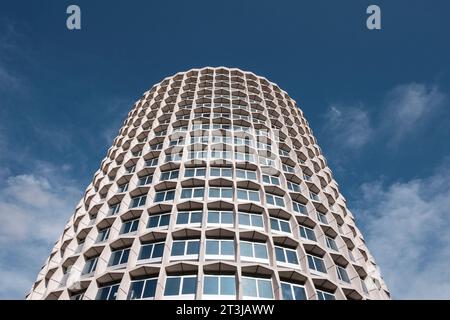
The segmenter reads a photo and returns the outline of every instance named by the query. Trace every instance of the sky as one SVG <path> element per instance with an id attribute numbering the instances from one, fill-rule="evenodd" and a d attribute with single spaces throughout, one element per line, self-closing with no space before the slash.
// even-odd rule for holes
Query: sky
<path id="1" fill-rule="evenodd" d="M 72 0 L 25 1 L 17 0 L 0 3 L 0 299 L 23 299 L 107 151 L 132 105 L 147 90 L 167 76 L 196 67 L 213 66 L 237 67 L 267 78 L 289 93 L 304 112 L 343 193 L 395 299 L 450 299 L 450 126 L 450 44 L 448 40 L 450 3 L 444 0 L 428 1 L 424 0 L 270 1 L 158 1 L 131 0 L 125 2 Z M 70 31 L 66 27 L 66 7 L 76 3 L 81 9 L 81 30 Z M 368 30 L 366 8 L 374 3 L 381 8 L 381 30 Z"/>

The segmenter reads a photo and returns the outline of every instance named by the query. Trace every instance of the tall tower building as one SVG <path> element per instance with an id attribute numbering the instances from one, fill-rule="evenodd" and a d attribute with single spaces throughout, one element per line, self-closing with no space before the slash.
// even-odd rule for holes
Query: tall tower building
<path id="1" fill-rule="evenodd" d="M 166 79 L 146 91 L 130 112 L 101 165 L 56 243 L 26 299 L 320 299 L 390 299 L 389 292 L 338 187 L 307 122 L 295 101 L 275 84 L 252 73 L 226 67 L 207 68 L 179 73 Z"/>

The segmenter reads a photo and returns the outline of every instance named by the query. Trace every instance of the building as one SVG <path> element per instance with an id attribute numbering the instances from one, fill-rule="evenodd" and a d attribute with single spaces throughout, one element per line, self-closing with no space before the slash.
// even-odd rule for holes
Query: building
<path id="1" fill-rule="evenodd" d="M 165 79 L 143 95 L 130 112 L 101 165 L 39 274 L 27 299 L 389 299 L 389 292 L 338 187 L 302 112 L 286 92 L 264 78 L 236 69 L 210 67 L 181 73 Z"/>

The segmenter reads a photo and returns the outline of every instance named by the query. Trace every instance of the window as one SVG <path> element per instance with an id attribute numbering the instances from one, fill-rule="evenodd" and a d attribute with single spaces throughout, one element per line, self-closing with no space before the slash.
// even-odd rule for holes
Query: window
<path id="1" fill-rule="evenodd" d="M 145 162 L 145 166 L 148 167 L 155 167 L 158 163 L 158 158 L 152 158 L 154 159 L 150 159 Z"/>
<path id="2" fill-rule="evenodd" d="M 204 177 L 206 172 L 206 168 L 202 167 L 200 168 L 194 168 L 186 169 L 185 172 L 184 177 Z"/>
<path id="3" fill-rule="evenodd" d="M 184 132 L 188 130 L 188 127 L 186 126 L 181 126 L 173 128 L 173 132 Z"/>
<path id="4" fill-rule="evenodd" d="M 70 300 L 83 300 L 83 299 L 85 292 L 86 291 L 83 291 L 78 293 L 74 293 L 70 296 Z"/>
<path id="5" fill-rule="evenodd" d="M 359 279 L 361 280 L 361 285 L 364 293 L 369 294 L 369 292 L 364 280 L 363 279 Z"/>
<path id="6" fill-rule="evenodd" d="M 266 184 L 280 185 L 280 182 L 278 177 L 275 176 L 265 175 L 266 174 L 262 175 L 263 181 Z"/>
<path id="7" fill-rule="evenodd" d="M 196 291 L 197 277 L 195 276 L 170 276 L 172 277 L 167 277 L 165 285 L 164 296 L 170 296 L 191 295 L 195 295 Z"/>
<path id="8" fill-rule="evenodd" d="M 313 241 L 317 241 L 315 234 L 313 229 L 300 225 L 299 228 L 300 233 L 300 237 Z"/>
<path id="9" fill-rule="evenodd" d="M 116 300 L 119 284 L 113 284 L 115 285 L 104 286 L 99 288 L 96 298 L 96 300 Z"/>
<path id="10" fill-rule="evenodd" d="M 287 151 L 283 149 L 279 149 L 279 155 L 282 156 L 288 157 L 290 156 L 289 151 Z"/>
<path id="11" fill-rule="evenodd" d="M 244 145 L 248 146 L 253 147 L 253 141 L 248 137 L 242 138 L 238 137 L 234 137 L 234 144 L 237 145 Z"/>
<path id="12" fill-rule="evenodd" d="M 156 290 L 157 282 L 158 278 L 146 278 L 148 279 L 136 280 L 131 282 L 130 288 L 127 299 L 129 300 L 144 299 L 149 299 L 154 298 Z"/>
<path id="13" fill-rule="evenodd" d="M 243 296 L 247 299 L 253 299 L 257 298 L 262 299 L 273 299 L 272 283 L 270 279 L 257 278 L 251 277 L 242 277 Z"/>
<path id="14" fill-rule="evenodd" d="M 233 224 L 233 212 L 229 211 L 209 211 L 208 214 L 207 222 L 208 224 L 227 225 L 232 226 Z"/>
<path id="15" fill-rule="evenodd" d="M 130 208 L 134 208 L 139 207 L 145 205 L 146 199 L 146 195 L 142 195 L 140 196 L 134 197 L 131 199 Z"/>
<path id="16" fill-rule="evenodd" d="M 109 216 L 114 215 L 118 213 L 120 208 L 120 203 L 116 203 L 118 204 L 111 205 L 109 206 L 108 215 Z"/>
<path id="17" fill-rule="evenodd" d="M 137 231 L 139 224 L 139 218 L 137 219 L 131 220 L 124 222 L 121 229 L 120 234 L 124 234 L 133 232 Z"/>
<path id="18" fill-rule="evenodd" d="M 220 187 L 210 187 L 209 190 L 209 197 L 212 198 L 229 198 L 231 199 L 233 195 L 233 190 L 232 188 Z"/>
<path id="19" fill-rule="evenodd" d="M 240 179 L 254 180 L 254 181 L 258 180 L 256 178 L 256 171 L 246 170 L 240 169 L 236 169 L 236 177 Z"/>
<path id="20" fill-rule="evenodd" d="M 212 127 L 213 130 L 220 130 L 218 129 L 226 130 L 230 130 L 231 128 L 231 126 L 227 124 L 213 124 Z"/>
<path id="21" fill-rule="evenodd" d="M 339 280 L 344 281 L 342 282 L 350 283 L 350 280 L 348 275 L 346 269 L 340 266 L 337 266 L 337 272 Z"/>
<path id="22" fill-rule="evenodd" d="M 136 166 L 135 165 L 125 168 L 127 173 L 130 174 L 135 172 Z"/>
<path id="23" fill-rule="evenodd" d="M 287 181 L 287 183 L 288 189 L 294 192 L 300 192 L 301 190 L 300 185 L 292 182 L 291 181 Z"/>
<path id="24" fill-rule="evenodd" d="M 169 145 L 170 143 L 170 147 L 171 146 L 183 145 L 184 143 L 184 139 L 183 137 L 179 137 L 179 138 L 172 140 L 171 139 Z"/>
<path id="25" fill-rule="evenodd" d="M 91 258 L 87 260 L 86 261 L 85 265 L 82 272 L 82 275 L 85 275 L 93 273 L 96 269 L 97 264 L 98 260 L 99 257 L 97 256 L 98 257 Z"/>
<path id="26" fill-rule="evenodd" d="M 150 150 L 154 151 L 159 150 L 161 150 L 163 145 L 162 143 L 158 143 L 160 144 L 155 144 L 150 146 Z"/>
<path id="27" fill-rule="evenodd" d="M 254 155 L 252 154 L 239 152 L 235 152 L 235 160 L 237 161 L 241 161 L 254 162 Z"/>
<path id="28" fill-rule="evenodd" d="M 312 181 L 312 180 L 311 176 L 304 173 L 303 176 L 304 180 L 308 181 Z"/>
<path id="29" fill-rule="evenodd" d="M 126 192 L 128 189 L 128 183 L 124 183 L 126 184 L 119 185 L 118 188 L 117 192 L 120 193 Z"/>
<path id="30" fill-rule="evenodd" d="M 355 258 L 351 250 L 349 248 L 348 252 L 348 256 L 349 254 L 350 259 L 352 262 L 356 262 Z"/>
<path id="31" fill-rule="evenodd" d="M 282 281 L 281 283 L 282 297 L 283 300 L 307 300 L 306 293 L 304 287 L 300 285 Z"/>
<path id="32" fill-rule="evenodd" d="M 212 143 L 219 143 L 230 144 L 231 142 L 231 138 L 226 136 L 218 135 L 213 135 L 212 138 Z"/>
<path id="33" fill-rule="evenodd" d="M 295 171 L 294 167 L 290 166 L 286 164 L 284 164 L 282 165 L 283 171 L 290 173 L 294 173 Z"/>
<path id="34" fill-rule="evenodd" d="M 181 161 L 183 154 L 181 153 L 177 153 L 179 154 L 166 154 L 165 161 L 166 162 L 168 162 Z"/>
<path id="35" fill-rule="evenodd" d="M 112 252 L 108 265 L 109 266 L 113 266 L 125 264 L 128 262 L 129 252 L 130 254 L 130 248 L 124 248 L 122 249 L 118 249 Z"/>
<path id="36" fill-rule="evenodd" d="M 165 181 L 169 180 L 176 179 L 179 177 L 179 170 L 173 170 L 169 171 L 161 172 L 160 181 Z"/>
<path id="37" fill-rule="evenodd" d="M 213 177 L 232 177 L 232 169 L 230 168 L 225 168 L 214 167 L 210 168 L 210 176 Z"/>
<path id="38" fill-rule="evenodd" d="M 256 214 L 243 212 L 239 212 L 239 225 L 242 226 L 249 226 L 254 228 L 263 229 L 264 227 L 262 216 L 261 214 Z"/>
<path id="39" fill-rule="evenodd" d="M 192 127 L 192 130 L 200 130 L 198 129 L 204 130 L 208 130 L 210 129 L 210 125 L 205 123 L 194 123 Z"/>
<path id="40" fill-rule="evenodd" d="M 236 289 L 235 276 L 213 275 L 205 275 L 204 278 L 203 295 L 229 296 L 234 299 L 236 296 Z"/>
<path id="41" fill-rule="evenodd" d="M 234 248 L 234 240 L 212 239 L 206 239 L 206 258 L 213 259 L 230 259 L 234 260 L 235 251 Z"/>
<path id="42" fill-rule="evenodd" d="M 328 224 L 328 222 L 325 214 L 318 212 L 317 213 L 317 218 L 320 222 L 324 224 Z"/>
<path id="43" fill-rule="evenodd" d="M 191 212 L 178 212 L 176 223 L 178 225 L 183 225 L 194 224 L 199 226 L 201 225 L 203 212 L 201 211 L 195 211 Z"/>
<path id="44" fill-rule="evenodd" d="M 201 242 L 197 239 L 192 239 L 194 240 L 177 240 L 173 242 L 171 254 L 172 257 L 178 257 L 182 259 L 191 258 L 195 259 L 198 258 L 200 243 Z"/>
<path id="45" fill-rule="evenodd" d="M 326 243 L 327 247 L 335 251 L 339 251 L 339 250 L 335 241 L 335 240 L 329 237 L 326 237 Z"/>
<path id="46" fill-rule="evenodd" d="M 201 198 L 205 197 L 204 196 L 204 187 L 198 187 L 196 188 L 183 188 L 181 194 L 181 199 Z"/>
<path id="47" fill-rule="evenodd" d="M 281 232 L 287 233 L 291 233 L 291 231 L 289 221 L 284 220 L 272 217 L 270 219 L 271 230 Z"/>
<path id="48" fill-rule="evenodd" d="M 208 158 L 208 152 L 207 150 L 204 150 L 200 151 L 190 151 L 188 154 L 188 159 L 204 159 Z"/>
<path id="49" fill-rule="evenodd" d="M 174 199 L 175 195 L 175 190 L 171 189 L 173 190 L 168 190 L 156 192 L 154 200 L 155 204 L 157 202 L 170 201 Z"/>
<path id="50" fill-rule="evenodd" d="M 305 215 L 307 215 L 307 209 L 305 205 L 295 201 L 292 201 L 293 206 L 293 210 L 298 213 Z"/>
<path id="51" fill-rule="evenodd" d="M 323 273 L 327 273 L 325 266 L 324 260 L 321 257 L 315 256 L 308 254 L 307 256 L 309 269 Z"/>
<path id="52" fill-rule="evenodd" d="M 274 159 L 269 158 L 260 156 L 259 158 L 259 162 L 262 166 L 266 166 L 275 167 L 275 163 Z"/>
<path id="53" fill-rule="evenodd" d="M 110 228 L 108 228 L 110 227 L 99 230 L 99 232 L 96 241 L 97 243 L 105 241 L 109 238 Z"/>
<path id="54" fill-rule="evenodd" d="M 209 136 L 207 135 L 204 135 L 200 136 L 195 136 L 190 138 L 190 144 L 207 144 L 209 139 Z M 195 125 L 194 123 L 193 130 L 195 130 Z"/>
<path id="55" fill-rule="evenodd" d="M 138 186 L 144 186 L 152 183 L 153 177 L 153 175 L 146 175 L 148 176 L 141 177 L 138 182 Z"/>
<path id="56" fill-rule="evenodd" d="M 275 246 L 276 261 L 280 263 L 294 265 L 298 266 L 299 264 L 296 250 L 282 247 L 278 246 Z"/>
<path id="57" fill-rule="evenodd" d="M 280 196 L 278 196 L 271 194 L 266 194 L 266 200 L 267 204 L 274 205 L 274 206 L 283 207 L 285 206 L 284 202 L 284 198 Z"/>
<path id="58" fill-rule="evenodd" d="M 315 201 L 320 201 L 320 200 L 319 196 L 315 193 L 311 191 L 309 192 L 310 196 L 310 200 L 311 199 Z"/>
<path id="59" fill-rule="evenodd" d="M 154 243 L 142 244 L 138 259 L 139 260 L 146 260 L 146 263 L 148 260 L 153 261 L 160 261 L 163 255 L 164 248 L 165 242 L 157 242 L 159 243 Z"/>
<path id="60" fill-rule="evenodd" d="M 241 241 L 240 244 L 240 252 L 241 260 L 252 261 L 268 262 L 268 257 L 266 244 L 264 243 L 249 242 L 245 241 Z"/>
<path id="61" fill-rule="evenodd" d="M 318 300 L 335 300 L 335 298 L 334 294 L 319 290 L 316 290 L 317 296 L 318 296 Z"/>
<path id="62" fill-rule="evenodd" d="M 239 200 L 254 201 L 259 202 L 260 200 L 259 195 L 259 191 L 244 189 L 237 189 L 237 197 Z"/>
<path id="63" fill-rule="evenodd" d="M 212 150 L 211 153 L 211 158 L 214 159 L 231 159 L 231 155 L 229 151 L 219 150 Z"/>
<path id="64" fill-rule="evenodd" d="M 167 227 L 169 224 L 171 214 L 161 214 L 160 215 L 156 215 L 150 216 L 148 221 L 147 228 L 151 228 L 149 229 L 156 228 L 160 228 Z"/>

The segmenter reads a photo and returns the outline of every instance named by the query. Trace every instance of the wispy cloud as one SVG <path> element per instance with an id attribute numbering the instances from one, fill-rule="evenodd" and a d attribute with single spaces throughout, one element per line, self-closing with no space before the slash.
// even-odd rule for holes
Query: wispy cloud
<path id="1" fill-rule="evenodd" d="M 387 94 L 382 117 L 382 122 L 380 126 L 380 130 L 384 130 L 394 144 L 405 138 L 407 134 L 415 130 L 422 129 L 432 117 L 445 99 L 445 95 L 435 86 L 426 86 L 425 84 L 412 83 L 398 86 Z"/>
<path id="2" fill-rule="evenodd" d="M 445 165 L 441 167 L 430 177 L 403 182 L 398 182 L 386 185 L 379 181 L 364 184 L 361 189 L 362 197 L 354 210 L 362 220 L 365 231 L 365 238 L 381 269 L 394 298 L 401 299 L 450 299 L 450 270 L 447 265 L 450 260 L 450 215 L 449 211 L 450 203 L 450 160 Z"/>
<path id="3" fill-rule="evenodd" d="M 328 110 L 325 116 L 326 119 L 324 129 L 332 137 L 333 141 L 339 145 L 339 147 L 344 147 L 352 149 L 359 148 L 366 144 L 371 138 L 373 134 L 373 130 L 371 126 L 370 119 L 368 114 L 361 105 L 354 107 L 345 107 L 338 105 L 331 105 Z"/>
<path id="4" fill-rule="evenodd" d="M 436 86 L 428 86 L 424 84 L 412 83 L 397 86 L 387 93 L 377 112 L 371 117 L 368 112 L 367 104 L 360 103 L 358 106 L 347 106 L 344 104 L 331 104 L 324 117 L 325 121 L 323 126 L 323 130 L 332 140 L 335 146 L 340 149 L 344 148 L 359 149 L 367 145 L 372 141 L 384 141 L 390 145 L 395 145 L 407 138 L 407 134 L 423 130 L 430 125 L 432 119 L 447 98 L 445 94 L 439 90 Z"/>
<path id="5" fill-rule="evenodd" d="M 30 287 L 41 265 L 48 254 L 52 244 L 58 237 L 81 195 L 79 186 L 72 180 L 67 177 L 68 166 L 56 167 L 48 163 L 38 162 L 31 173 L 8 177 L 5 185 L 0 191 L 0 245 L 2 249 L 0 253 L 0 298 L 23 298 Z M 17 281 L 12 285 L 11 275 Z"/>

